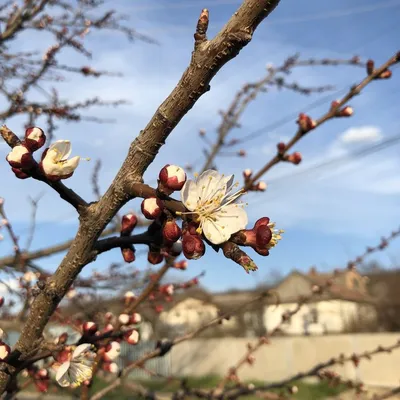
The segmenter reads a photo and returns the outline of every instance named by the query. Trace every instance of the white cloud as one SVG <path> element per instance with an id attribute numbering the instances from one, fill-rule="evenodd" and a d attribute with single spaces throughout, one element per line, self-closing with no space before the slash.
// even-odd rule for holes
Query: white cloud
<path id="1" fill-rule="evenodd" d="M 377 142 L 381 140 L 383 136 L 381 131 L 379 127 L 373 126 L 362 126 L 360 127 L 354 127 L 350 128 L 340 135 L 338 139 L 339 142 L 345 144 L 362 143 L 366 143 Z"/>

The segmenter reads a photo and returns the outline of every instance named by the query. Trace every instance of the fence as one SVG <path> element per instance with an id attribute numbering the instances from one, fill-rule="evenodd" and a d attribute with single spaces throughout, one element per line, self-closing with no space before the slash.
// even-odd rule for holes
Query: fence
<path id="1" fill-rule="evenodd" d="M 305 371 L 319 363 L 326 361 L 341 354 L 348 355 L 376 349 L 379 345 L 388 346 L 396 343 L 400 338 L 400 334 L 364 334 L 321 336 L 274 338 L 270 344 L 260 349 L 256 355 L 256 361 L 253 366 L 245 365 L 239 375 L 243 380 L 276 381 L 287 378 L 299 372 Z M 242 357 L 246 350 L 246 346 L 249 340 L 241 338 L 225 338 L 223 339 L 199 339 L 181 343 L 172 349 L 166 360 L 170 374 L 177 376 L 191 376 L 224 375 L 231 366 Z M 350 362 L 334 368 L 345 379 L 359 380 L 368 385 L 390 387 L 400 385 L 400 349 L 396 349 L 390 354 L 378 354 L 370 360 L 362 360 L 357 368 Z M 158 363 L 156 368 L 161 368 Z"/>

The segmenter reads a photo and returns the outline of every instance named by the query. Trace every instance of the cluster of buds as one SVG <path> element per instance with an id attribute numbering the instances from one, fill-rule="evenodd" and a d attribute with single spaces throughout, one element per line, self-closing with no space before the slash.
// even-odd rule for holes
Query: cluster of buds
<path id="1" fill-rule="evenodd" d="M 50 377 L 49 372 L 46 368 L 42 368 L 32 367 L 28 369 L 28 376 L 30 376 L 34 382 L 35 386 L 38 391 L 43 393 L 47 392 L 48 389 L 50 384 Z"/>
<path id="2" fill-rule="evenodd" d="M 290 162 L 295 165 L 299 165 L 302 160 L 302 156 L 300 152 L 295 152 L 291 154 L 285 154 L 287 150 L 287 145 L 283 142 L 279 142 L 277 145 L 277 154 L 280 158 L 283 161 Z"/>
<path id="3" fill-rule="evenodd" d="M 267 189 L 267 184 L 262 181 L 257 182 L 259 183 L 252 184 L 250 185 L 252 174 L 252 170 L 250 169 L 245 169 L 242 174 L 244 179 L 244 183 L 246 187 L 248 187 L 249 192 L 250 191 L 254 191 L 263 192 Z"/>
<path id="4" fill-rule="evenodd" d="M 316 121 L 307 115 L 303 113 L 300 113 L 298 118 L 297 121 L 296 121 L 299 126 L 300 131 L 304 134 L 308 132 L 316 127 Z"/>
<path id="5" fill-rule="evenodd" d="M 82 328 L 83 334 L 86 336 L 90 336 L 95 335 L 98 330 L 98 328 L 95 322 L 89 321 L 84 323 L 83 322 Z"/>
<path id="6" fill-rule="evenodd" d="M 37 164 L 33 157 L 33 153 L 42 147 L 46 141 L 46 137 L 42 129 L 35 127 L 29 127 L 25 133 L 25 137 L 22 141 L 6 127 L 2 126 L 2 136 L 12 148 L 6 159 L 10 165 L 12 170 L 17 178 L 22 179 L 29 178 L 32 174 L 32 170 L 38 167 L 41 173 L 50 181 L 57 181 L 62 179 L 66 179 L 72 176 L 81 159 L 78 155 L 69 159 L 71 151 L 71 143 L 67 140 L 58 140 L 43 152 L 40 163 Z"/>
<path id="7" fill-rule="evenodd" d="M 265 256 L 269 255 L 269 250 L 275 246 L 281 238 L 281 234 L 283 233 L 283 230 L 275 230 L 275 223 L 271 222 L 268 217 L 264 217 L 257 220 L 253 228 L 248 230 L 242 230 L 238 232 L 231 237 L 231 241 L 237 244 L 251 247 L 259 254 Z"/>
<path id="8" fill-rule="evenodd" d="M 336 117 L 349 117 L 353 115 L 354 111 L 352 107 L 350 106 L 345 106 L 345 107 L 340 109 L 340 101 L 338 100 L 334 100 L 331 104 L 331 111 L 334 112 Z"/>
<path id="9" fill-rule="evenodd" d="M 182 245 L 183 253 L 186 258 L 195 260 L 201 258 L 205 253 L 206 248 L 203 240 L 198 233 L 198 226 L 195 222 L 190 222 L 184 224 L 182 239 Z"/>
<path id="10" fill-rule="evenodd" d="M 375 65 L 374 61 L 370 59 L 370 60 L 367 61 L 366 68 L 368 76 L 373 75 L 371 74 L 375 73 Z M 392 74 L 391 70 L 390 70 L 387 68 L 383 71 L 375 78 L 373 79 L 387 79 L 391 78 Z"/>
<path id="11" fill-rule="evenodd" d="M 121 222 L 120 236 L 125 237 L 130 236 L 136 226 L 138 222 L 137 218 L 134 214 L 130 213 L 123 216 Z M 135 261 L 135 249 L 133 245 L 121 247 L 121 253 L 125 262 L 130 263 Z"/>
<path id="12" fill-rule="evenodd" d="M 124 313 L 119 315 L 118 320 L 121 325 L 136 325 L 141 323 L 142 322 L 142 318 L 140 314 L 138 313 L 132 313 L 131 315 Z"/>

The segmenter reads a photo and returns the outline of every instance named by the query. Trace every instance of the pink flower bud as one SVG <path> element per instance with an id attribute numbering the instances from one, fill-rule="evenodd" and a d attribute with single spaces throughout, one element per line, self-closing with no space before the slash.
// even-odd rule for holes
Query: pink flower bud
<path id="1" fill-rule="evenodd" d="M 160 286 L 159 291 L 164 294 L 168 296 L 172 296 L 174 292 L 174 285 L 172 284 L 166 284 L 168 285 L 164 285 Z"/>
<path id="2" fill-rule="evenodd" d="M 287 157 L 287 161 L 288 161 L 296 165 L 297 165 L 302 161 L 302 157 L 300 152 L 293 152 L 295 153 L 291 154 Z"/>
<path id="3" fill-rule="evenodd" d="M 392 74 L 392 72 L 388 69 L 387 69 L 382 72 L 381 73 L 378 77 L 380 79 L 387 79 L 391 78 Z"/>
<path id="4" fill-rule="evenodd" d="M 129 331 L 124 334 L 124 338 L 126 342 L 132 345 L 134 345 L 138 343 L 139 341 L 139 333 L 136 329 Z"/>
<path id="5" fill-rule="evenodd" d="M 198 259 L 204 255 L 205 251 L 205 246 L 203 240 L 197 235 L 192 235 L 187 233 L 183 235 L 182 241 L 183 253 L 187 259 Z"/>
<path id="6" fill-rule="evenodd" d="M 83 328 L 83 332 L 88 335 L 93 335 L 98 329 L 96 323 L 89 321 L 90 322 L 85 322 L 82 327 Z"/>
<path id="7" fill-rule="evenodd" d="M 331 106 L 331 110 L 332 110 L 338 107 L 340 103 L 340 101 L 338 100 L 334 100 L 333 102 L 332 100 Z"/>
<path id="8" fill-rule="evenodd" d="M 246 151 L 242 149 L 238 151 L 237 154 L 239 157 L 245 157 L 246 155 Z"/>
<path id="9" fill-rule="evenodd" d="M 155 308 L 154 307 L 156 313 L 161 313 L 164 309 L 163 305 L 156 305 Z"/>
<path id="10" fill-rule="evenodd" d="M 0 307 L 2 307 L 4 303 L 4 301 L 5 301 L 3 296 L 0 296 Z"/>
<path id="11" fill-rule="evenodd" d="M 175 165 L 170 165 L 168 164 L 162 168 L 159 174 L 159 180 L 163 187 L 168 190 L 169 194 L 177 190 L 181 190 L 186 181 L 186 174 L 184 170 L 180 167 Z"/>
<path id="12" fill-rule="evenodd" d="M 136 298 L 136 297 L 132 291 L 127 291 L 124 295 L 124 300 L 126 305 L 128 305 L 132 303 Z"/>
<path id="13" fill-rule="evenodd" d="M 247 169 L 243 171 L 243 176 L 245 180 L 249 179 L 252 174 L 252 170 L 251 169 Z"/>
<path id="14" fill-rule="evenodd" d="M 265 182 L 261 181 L 259 182 L 258 182 L 255 188 L 258 191 L 265 191 L 267 188 L 267 184 Z"/>
<path id="15" fill-rule="evenodd" d="M 150 251 L 148 252 L 148 256 L 147 258 L 149 263 L 156 265 L 162 262 L 164 258 L 164 256 L 158 252 L 154 252 Z"/>
<path id="16" fill-rule="evenodd" d="M 117 374 L 119 370 L 119 369 L 118 365 L 114 362 L 104 362 L 102 366 L 103 370 L 107 372 L 114 373 L 112 374 Z"/>
<path id="17" fill-rule="evenodd" d="M 30 177 L 30 176 L 21 170 L 16 168 L 11 168 L 12 172 L 14 172 L 15 176 L 19 179 L 26 179 Z"/>
<path id="18" fill-rule="evenodd" d="M 353 115 L 354 112 L 352 107 L 348 106 L 347 106 L 340 110 L 338 115 L 341 117 L 348 117 L 352 115 Z"/>
<path id="19" fill-rule="evenodd" d="M 37 375 L 38 377 L 44 379 L 42 378 L 47 378 L 49 375 L 48 370 L 44 368 L 42 368 L 38 370 Z"/>
<path id="20" fill-rule="evenodd" d="M 300 113 L 298 118 L 297 122 L 302 133 L 306 133 L 311 130 L 315 128 L 316 124 L 316 122 L 307 115 L 303 113 Z"/>
<path id="21" fill-rule="evenodd" d="M 162 233 L 165 240 L 169 242 L 175 242 L 181 237 L 182 233 L 181 229 L 180 228 L 175 221 L 176 220 L 167 220 L 164 225 L 163 228 Z"/>
<path id="22" fill-rule="evenodd" d="M 138 313 L 133 313 L 130 317 L 130 321 L 128 321 L 132 324 L 139 324 L 142 320 L 142 318 L 140 314 Z"/>
<path id="23" fill-rule="evenodd" d="M 124 235 L 130 235 L 133 230 L 136 226 L 138 221 L 137 217 L 133 214 L 127 214 L 122 217 L 121 226 L 121 234 Z"/>
<path id="24" fill-rule="evenodd" d="M 126 263 L 130 263 L 134 261 L 135 261 L 135 251 L 133 247 L 129 247 L 131 248 L 122 248 L 121 251 L 123 258 Z"/>
<path id="25" fill-rule="evenodd" d="M 118 320 L 122 325 L 126 325 L 129 324 L 130 320 L 130 316 L 129 315 L 124 313 L 125 314 L 120 314 L 118 318 Z"/>
<path id="26" fill-rule="evenodd" d="M 104 333 L 112 332 L 114 330 L 114 326 L 113 325 L 109 323 L 110 324 L 108 324 L 104 327 L 103 332 Z"/>
<path id="27" fill-rule="evenodd" d="M 174 268 L 182 270 L 186 270 L 188 265 L 188 262 L 186 260 L 182 260 L 178 262 L 175 262 L 174 264 Z"/>
<path id="28" fill-rule="evenodd" d="M 46 137 L 42 129 L 41 129 L 37 127 L 31 127 L 25 130 L 25 138 L 24 143 L 27 148 L 32 152 L 36 151 L 44 145 L 46 140 Z"/>
<path id="29" fill-rule="evenodd" d="M 12 167 L 18 169 L 29 169 L 33 166 L 34 162 L 32 155 L 28 148 L 22 145 L 14 146 L 10 153 L 7 155 L 6 159 L 11 166 Z"/>
<path id="30" fill-rule="evenodd" d="M 141 205 L 141 210 L 144 216 L 148 219 L 153 220 L 157 218 L 161 215 L 163 207 L 162 201 L 155 197 L 149 197 L 151 198 L 144 199 Z"/>
<path id="31" fill-rule="evenodd" d="M 0 341 L 0 360 L 2 361 L 6 359 L 9 355 L 11 351 L 10 347 L 5 343 Z"/>

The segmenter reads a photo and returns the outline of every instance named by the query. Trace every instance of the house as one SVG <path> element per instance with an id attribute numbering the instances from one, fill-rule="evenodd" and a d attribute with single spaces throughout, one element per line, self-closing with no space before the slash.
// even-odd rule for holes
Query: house
<path id="1" fill-rule="evenodd" d="M 314 267 L 306 274 L 294 271 L 273 288 L 279 299 L 279 305 L 266 305 L 264 313 L 264 323 L 267 332 L 272 332 L 281 322 L 283 313 L 295 309 L 299 299 L 303 296 L 309 296 L 318 287 L 323 287 L 330 279 L 331 285 L 324 290 L 322 294 L 315 295 L 301 307 L 299 311 L 281 325 L 280 333 L 291 335 L 308 335 L 347 332 L 357 330 L 360 325 L 367 326 L 376 326 L 375 299 L 369 294 L 367 286 L 368 279 L 362 276 L 355 270 L 348 269 L 336 271 L 332 274 L 318 273 Z"/>
<path id="2" fill-rule="evenodd" d="M 400 331 L 400 269 L 386 270 L 379 269 L 368 274 L 368 279 L 367 286 L 369 293 L 376 299 L 377 317 L 377 325 L 379 331 Z"/>

